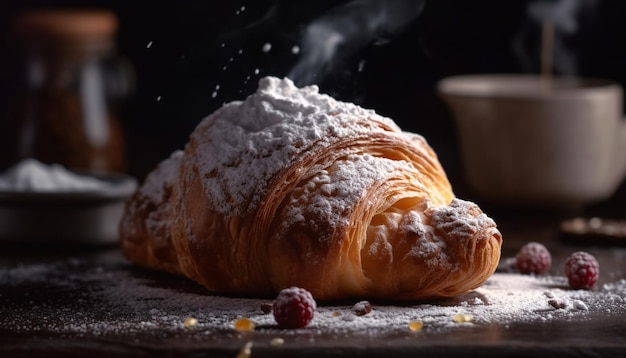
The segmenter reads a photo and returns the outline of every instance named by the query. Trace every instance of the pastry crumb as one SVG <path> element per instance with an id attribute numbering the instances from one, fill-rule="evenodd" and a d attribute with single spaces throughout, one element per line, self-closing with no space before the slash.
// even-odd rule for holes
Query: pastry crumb
<path id="1" fill-rule="evenodd" d="M 358 316 L 362 316 L 367 314 L 371 312 L 373 310 L 369 301 L 362 301 L 357 303 L 356 303 L 353 308 L 353 309 Z"/>
<path id="2" fill-rule="evenodd" d="M 261 311 L 267 314 L 271 313 L 273 308 L 273 303 L 267 302 L 260 304 Z"/>
<path id="3" fill-rule="evenodd" d="M 550 305 L 556 309 L 565 309 L 567 306 L 567 302 L 563 300 L 554 299 L 553 297 L 553 299 L 549 299 L 548 302 Z"/>

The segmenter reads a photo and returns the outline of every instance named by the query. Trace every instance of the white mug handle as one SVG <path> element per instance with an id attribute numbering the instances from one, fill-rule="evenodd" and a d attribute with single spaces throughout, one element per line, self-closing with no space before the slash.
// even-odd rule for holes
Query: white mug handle
<path id="1" fill-rule="evenodd" d="M 619 139 L 618 148 L 619 151 L 618 158 L 622 160 L 621 165 L 621 175 L 620 179 L 623 180 L 626 176 L 626 117 L 623 117 L 621 123 L 621 134 Z"/>

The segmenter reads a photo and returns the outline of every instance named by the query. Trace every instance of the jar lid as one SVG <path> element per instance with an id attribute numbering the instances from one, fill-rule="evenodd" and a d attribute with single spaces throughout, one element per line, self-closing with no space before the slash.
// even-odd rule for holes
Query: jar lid
<path id="1" fill-rule="evenodd" d="M 30 10 L 19 15 L 15 21 L 15 29 L 19 35 L 30 38 L 69 40 L 76 40 L 104 38 L 112 37 L 118 26 L 117 17 L 112 12 L 105 10 Z"/>

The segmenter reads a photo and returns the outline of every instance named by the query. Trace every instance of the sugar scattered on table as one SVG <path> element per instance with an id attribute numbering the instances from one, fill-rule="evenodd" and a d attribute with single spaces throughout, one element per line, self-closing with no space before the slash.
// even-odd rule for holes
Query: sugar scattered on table
<path id="1" fill-rule="evenodd" d="M 170 333 L 195 335 L 200 339 L 204 339 L 216 332 L 222 334 L 243 334 L 247 332 L 234 330 L 233 323 L 245 317 L 254 328 L 255 335 L 267 334 L 268 341 L 279 331 L 284 338 L 302 334 L 302 329 L 278 330 L 272 314 L 264 313 L 259 307 L 268 302 L 266 298 L 244 298 L 213 295 L 187 280 L 183 289 L 160 281 L 161 275 L 149 275 L 129 269 L 121 257 L 117 263 L 100 264 L 79 259 L 16 266 L 11 268 L 0 268 L 0 285 L 4 288 L 2 296 L 4 304 L 0 306 L 0 327 L 17 332 L 30 332 L 41 331 L 80 336 L 114 336 L 138 334 L 153 334 L 159 336 Z M 557 319 L 584 320 L 593 312 L 626 312 L 626 280 L 622 279 L 602 285 L 594 290 L 570 290 L 564 277 L 522 275 L 514 273 L 496 273 L 481 287 L 458 298 L 431 302 L 384 304 L 371 301 L 372 311 L 360 316 L 354 309 L 355 304 L 335 305 L 320 304 L 313 320 L 306 329 L 309 334 L 373 336 L 393 332 L 410 332 L 412 322 L 420 322 L 420 331 L 450 330 L 479 325 L 506 325 L 522 322 L 544 322 Z M 60 302 L 58 297 L 68 296 L 95 309 L 79 311 L 66 302 Z M 43 284 L 50 293 L 49 299 L 21 290 L 25 287 L 41 287 Z M 23 299 L 11 298 L 19 292 Z"/>

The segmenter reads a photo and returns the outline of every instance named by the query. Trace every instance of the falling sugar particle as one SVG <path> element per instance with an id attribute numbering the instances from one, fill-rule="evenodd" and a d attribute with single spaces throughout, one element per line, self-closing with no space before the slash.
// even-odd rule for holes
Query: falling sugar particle
<path id="1" fill-rule="evenodd" d="M 222 70 L 225 70 L 223 71 L 227 70 L 227 66 L 223 66 Z"/>
<path id="2" fill-rule="evenodd" d="M 229 62 L 233 62 L 234 60 L 233 56 L 232 58 L 231 56 L 229 59 Z"/>
<path id="3" fill-rule="evenodd" d="M 300 48 L 297 46 L 293 46 L 291 51 L 293 55 L 294 54 L 298 54 L 300 52 Z"/>
<path id="4" fill-rule="evenodd" d="M 157 99 L 157 102 L 161 101 L 162 97 L 161 96 L 157 96 L 156 101 Z"/>
<path id="5" fill-rule="evenodd" d="M 220 85 L 218 83 L 215 87 L 215 90 L 219 90 L 220 89 Z"/>
<path id="6" fill-rule="evenodd" d="M 362 72 L 365 66 L 365 60 L 361 60 L 358 65 L 358 70 L 356 71 L 361 72 Z"/>
<path id="7" fill-rule="evenodd" d="M 213 91 L 211 96 L 212 98 L 216 98 L 217 96 L 217 91 Z"/>
<path id="8" fill-rule="evenodd" d="M 147 49 L 151 48 L 151 47 L 153 43 L 152 41 L 149 41 L 146 46 L 146 48 L 149 48 Z"/>
<path id="9" fill-rule="evenodd" d="M 221 43 L 221 47 L 224 48 L 225 47 L 225 43 Z"/>
<path id="10" fill-rule="evenodd" d="M 242 55 L 241 54 L 243 53 L 243 49 L 239 49 L 238 54 Z"/>
<path id="11" fill-rule="evenodd" d="M 272 45 L 269 43 L 265 43 L 262 48 L 262 51 L 267 53 L 268 52 L 271 50 Z"/>
<path id="12" fill-rule="evenodd" d="M 259 69 L 255 69 L 254 72 L 255 75 L 257 75 L 261 72 L 260 71 Z"/>

